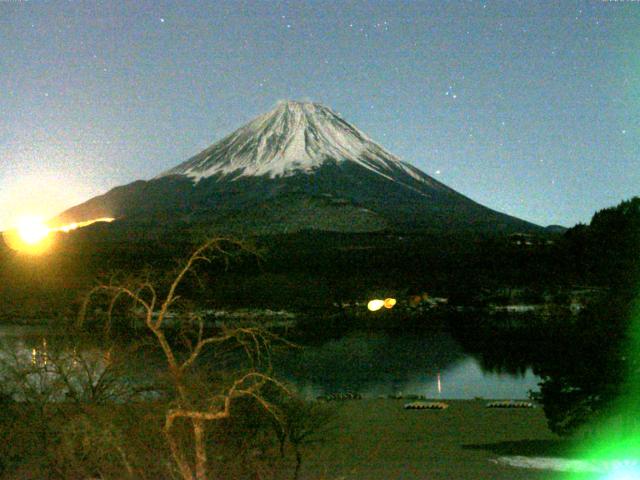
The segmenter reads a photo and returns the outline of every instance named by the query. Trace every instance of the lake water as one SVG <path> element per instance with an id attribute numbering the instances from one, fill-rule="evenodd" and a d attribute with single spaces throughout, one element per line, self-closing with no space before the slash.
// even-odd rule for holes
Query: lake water
<path id="1" fill-rule="evenodd" d="M 538 377 L 528 368 L 523 368 L 517 373 L 492 372 L 482 368 L 480 360 L 466 352 L 447 332 L 438 332 L 400 335 L 377 333 L 351 333 L 341 338 L 278 353 L 274 358 L 274 365 L 277 375 L 295 385 L 306 398 L 315 398 L 321 395 L 343 392 L 356 392 L 366 397 L 374 397 L 394 395 L 423 395 L 428 398 L 457 399 L 471 399 L 477 397 L 489 399 L 526 399 L 530 390 L 537 390 Z M 0 357 L 17 354 L 28 361 L 40 361 L 47 352 L 46 332 L 41 329 L 20 327 L 0 327 L 0 341 L 5 346 Z M 148 376 L 149 362 L 143 365 L 143 375 Z M 94 357 L 99 358 L 101 352 L 93 352 Z"/>
<path id="2" fill-rule="evenodd" d="M 326 394 L 351 391 L 370 397 L 417 394 L 430 398 L 469 399 L 480 397 L 492 399 L 527 399 L 529 390 L 537 390 L 538 377 L 528 368 L 517 374 L 499 373 L 482 370 L 479 360 L 464 352 L 451 336 L 445 332 L 399 335 L 380 333 L 353 333 L 345 337 L 292 352 L 276 361 L 276 369 L 279 374 L 295 384 L 304 395 L 311 398 Z"/>

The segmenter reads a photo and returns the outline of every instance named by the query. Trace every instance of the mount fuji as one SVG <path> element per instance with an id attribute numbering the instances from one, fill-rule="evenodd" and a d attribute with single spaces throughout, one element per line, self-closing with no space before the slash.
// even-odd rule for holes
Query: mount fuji
<path id="1" fill-rule="evenodd" d="M 330 231 L 363 232 L 386 230 L 469 231 L 509 232 L 538 230 L 536 225 L 484 207 L 450 188 L 393 155 L 330 109 L 317 103 L 282 101 L 271 111 L 258 117 L 190 159 L 148 181 L 138 181 L 112 190 L 64 212 L 54 222 L 64 224 L 103 217 L 113 217 L 133 222 L 165 224 L 178 222 L 211 227 L 218 230 L 247 233 L 277 233 L 313 229 Z"/>

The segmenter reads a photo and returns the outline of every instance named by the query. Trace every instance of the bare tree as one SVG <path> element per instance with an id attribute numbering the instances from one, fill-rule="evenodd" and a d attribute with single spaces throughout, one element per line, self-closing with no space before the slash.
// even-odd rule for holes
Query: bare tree
<path id="1" fill-rule="evenodd" d="M 282 424 L 274 423 L 275 431 L 279 441 L 281 458 L 285 456 L 285 445 L 287 440 L 292 447 L 295 458 L 295 467 L 292 480 L 298 480 L 302 465 L 304 447 L 324 441 L 324 435 L 333 429 L 336 418 L 336 410 L 323 402 L 308 401 L 298 398 L 289 396 L 283 403 L 282 407 L 284 411 Z"/>
<path id="2" fill-rule="evenodd" d="M 167 325 L 171 310 L 179 298 L 178 291 L 188 273 L 195 273 L 194 269 L 197 263 L 210 263 L 217 258 L 227 262 L 232 252 L 249 251 L 244 243 L 231 239 L 219 237 L 209 240 L 194 251 L 188 259 L 178 270 L 166 293 L 162 296 L 149 278 L 127 285 L 112 282 L 95 287 L 87 294 L 78 318 L 78 326 L 83 326 L 91 303 L 98 294 L 107 294 L 108 304 L 105 332 L 110 330 L 113 310 L 121 300 L 128 299 L 140 312 L 146 328 L 150 331 L 162 350 L 175 392 L 175 401 L 166 411 L 163 431 L 173 459 L 183 480 L 204 480 L 208 478 L 208 462 L 205 438 L 208 423 L 230 417 L 232 401 L 241 397 L 251 397 L 276 418 L 280 418 L 278 410 L 260 391 L 267 384 L 271 384 L 288 393 L 287 389 L 271 375 L 270 368 L 264 368 L 264 360 L 268 359 L 272 344 L 278 338 L 263 328 L 252 326 L 223 326 L 209 334 L 205 334 L 205 325 L 201 315 L 191 312 L 180 321 L 193 328 L 190 335 L 182 335 L 187 347 L 186 352 L 176 348 L 167 337 Z M 235 341 L 244 350 L 250 360 L 248 369 L 218 393 L 209 394 L 204 399 L 190 393 L 190 374 L 204 351 L 210 347 L 221 346 Z M 194 442 L 183 442 L 175 432 L 177 421 L 188 421 Z"/>

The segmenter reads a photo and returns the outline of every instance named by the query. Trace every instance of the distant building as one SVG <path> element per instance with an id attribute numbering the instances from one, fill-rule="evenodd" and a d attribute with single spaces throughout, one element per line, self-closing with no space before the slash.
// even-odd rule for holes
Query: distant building
<path id="1" fill-rule="evenodd" d="M 523 247 L 529 247 L 545 245 L 551 245 L 555 243 L 552 239 L 546 239 L 536 235 L 528 233 L 513 233 L 508 236 L 508 240 L 510 245 L 518 246 Z"/>

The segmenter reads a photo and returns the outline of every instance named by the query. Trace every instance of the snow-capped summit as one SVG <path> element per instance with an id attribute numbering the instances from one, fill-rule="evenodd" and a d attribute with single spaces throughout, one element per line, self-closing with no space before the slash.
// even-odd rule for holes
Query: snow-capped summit
<path id="1" fill-rule="evenodd" d="M 247 233 L 290 232 L 305 229 L 366 232 L 383 230 L 474 231 L 525 231 L 539 228 L 532 224 L 486 208 L 434 179 L 411 165 L 400 160 L 330 109 L 317 103 L 285 101 L 280 103 L 271 111 L 258 117 L 190 159 L 149 181 L 140 181 L 117 188 L 64 212 L 58 219 L 61 225 L 101 217 L 126 218 L 129 222 L 162 225 L 173 222 L 202 225 L 210 229 Z"/>
<path id="2" fill-rule="evenodd" d="M 330 108 L 311 102 L 281 101 L 273 110 L 258 117 L 200 153 L 176 167 L 159 176 L 184 175 L 197 181 L 216 175 L 230 177 L 236 179 L 245 176 L 267 176 L 271 178 L 289 176 L 298 172 L 311 172 L 327 162 L 353 162 L 392 181 L 394 171 L 401 170 L 419 180 L 427 181 L 426 176 L 409 164 L 405 163 L 376 143 L 354 126 L 344 120 Z"/>

